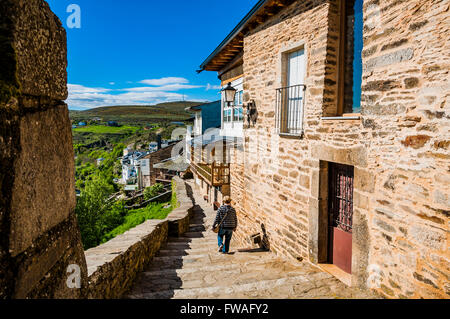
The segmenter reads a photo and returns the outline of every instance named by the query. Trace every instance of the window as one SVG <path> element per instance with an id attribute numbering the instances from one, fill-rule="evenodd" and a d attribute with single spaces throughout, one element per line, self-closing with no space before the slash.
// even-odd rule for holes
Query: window
<path id="1" fill-rule="evenodd" d="M 223 119 L 224 117 L 224 122 L 227 123 L 232 121 L 232 109 L 230 108 L 226 109 L 224 111 Z"/>
<path id="2" fill-rule="evenodd" d="M 243 91 L 241 90 L 237 92 L 236 93 L 234 103 L 231 105 L 227 105 L 224 101 L 222 102 L 224 106 L 223 113 L 223 122 L 226 123 L 239 122 L 243 122 Z"/>
<path id="3" fill-rule="evenodd" d="M 338 99 L 338 115 L 345 113 L 360 113 L 362 76 L 362 59 L 361 54 L 363 46 L 363 0 L 340 0 L 340 30 L 339 53 Z"/>
<path id="4" fill-rule="evenodd" d="M 303 128 L 303 117 L 305 82 L 305 70 L 306 68 L 305 53 L 304 49 L 285 52 L 282 57 L 284 77 L 283 78 L 283 87 L 276 90 L 276 116 L 277 114 L 276 123 L 279 133 L 293 135 L 301 135 Z"/>
<path id="5" fill-rule="evenodd" d="M 238 121 L 243 121 L 244 117 L 243 116 L 243 108 L 241 107 L 238 109 L 239 115 Z"/>
<path id="6" fill-rule="evenodd" d="M 233 111 L 233 121 L 235 122 L 239 122 L 243 121 L 243 108 L 241 107 L 235 107 Z"/>

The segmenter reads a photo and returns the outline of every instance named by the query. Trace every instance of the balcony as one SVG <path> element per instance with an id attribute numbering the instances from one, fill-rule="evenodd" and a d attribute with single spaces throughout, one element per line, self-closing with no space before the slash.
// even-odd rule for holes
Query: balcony
<path id="1" fill-rule="evenodd" d="M 306 87 L 305 85 L 296 85 L 292 86 L 280 88 L 276 90 L 276 127 L 279 134 L 282 135 L 301 136 L 303 133 L 304 111 L 304 98 Z"/>
<path id="2" fill-rule="evenodd" d="M 191 154 L 191 162 L 190 166 L 193 173 L 199 176 L 205 180 L 209 185 L 217 187 L 230 184 L 230 164 L 221 163 L 214 161 L 211 163 L 207 163 L 194 153 L 194 149 L 192 149 Z"/>

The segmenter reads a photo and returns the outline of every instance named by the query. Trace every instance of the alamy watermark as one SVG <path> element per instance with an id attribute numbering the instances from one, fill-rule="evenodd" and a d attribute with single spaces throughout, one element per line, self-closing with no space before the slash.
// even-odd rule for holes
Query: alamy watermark
<path id="1" fill-rule="evenodd" d="M 68 277 L 66 281 L 66 284 L 69 289 L 80 289 L 81 287 L 81 270 L 79 265 L 75 264 L 70 264 L 67 268 Z"/>
<path id="2" fill-rule="evenodd" d="M 71 29 L 80 29 L 81 27 L 81 9 L 79 5 L 75 4 L 71 4 L 67 7 L 66 12 L 71 14 L 67 17 L 66 23 L 68 28 Z"/>
<path id="3" fill-rule="evenodd" d="M 224 136 L 219 128 L 209 128 L 201 135 L 197 135 L 191 138 L 190 133 L 186 128 L 177 128 L 172 133 L 171 139 L 180 141 L 172 150 L 171 157 L 175 158 L 183 154 L 189 160 L 192 154 L 195 159 L 201 159 L 202 163 L 210 164 L 214 162 L 223 162 L 233 164 L 247 164 L 251 165 L 256 164 L 267 164 L 276 167 L 281 164 L 278 159 L 280 155 L 280 137 L 275 128 L 268 130 L 264 128 L 258 128 L 250 138 Z M 232 156 L 237 149 L 243 156 Z"/>
<path id="4" fill-rule="evenodd" d="M 378 289 L 381 287 L 382 277 L 382 272 L 380 266 L 376 264 L 372 264 L 368 266 L 367 270 L 369 275 L 366 283 L 368 288 L 374 289 Z"/>

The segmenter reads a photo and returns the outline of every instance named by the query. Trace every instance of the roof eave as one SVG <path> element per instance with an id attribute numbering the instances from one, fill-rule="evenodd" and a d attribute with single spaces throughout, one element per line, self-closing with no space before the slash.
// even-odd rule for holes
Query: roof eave
<path id="1" fill-rule="evenodd" d="M 242 20 L 238 24 L 230 33 L 219 45 L 207 58 L 200 66 L 200 68 L 197 72 L 199 73 L 205 70 L 207 65 L 211 62 L 213 58 L 225 48 L 235 37 L 238 34 L 243 30 L 248 22 L 269 0 L 260 0 Z"/>

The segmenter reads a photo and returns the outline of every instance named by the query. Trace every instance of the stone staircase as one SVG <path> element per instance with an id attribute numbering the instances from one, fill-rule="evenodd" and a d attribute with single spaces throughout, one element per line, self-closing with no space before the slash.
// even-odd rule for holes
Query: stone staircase
<path id="1" fill-rule="evenodd" d="M 274 298 L 374 298 L 371 294 L 350 288 L 332 276 L 306 262 L 293 262 L 277 257 L 274 253 L 257 250 L 240 249 L 232 246 L 230 255 L 225 255 L 218 252 L 216 234 L 210 230 L 216 214 L 198 193 L 193 195 L 196 204 L 194 214 L 189 231 L 179 238 L 169 238 L 167 243 L 154 258 L 147 270 L 139 275 L 132 288 L 125 298 L 137 299 L 165 299 L 174 298 L 193 299 L 197 298 L 206 299 L 212 298 L 217 299 Z"/>

